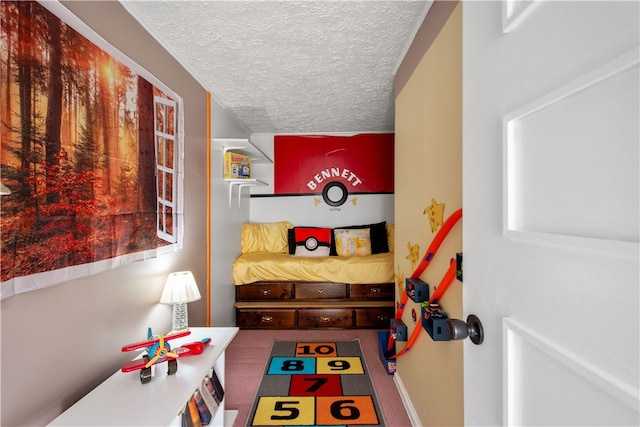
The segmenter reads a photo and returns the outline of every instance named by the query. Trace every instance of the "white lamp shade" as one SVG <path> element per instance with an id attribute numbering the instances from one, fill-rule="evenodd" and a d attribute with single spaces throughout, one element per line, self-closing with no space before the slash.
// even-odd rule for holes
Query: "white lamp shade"
<path id="1" fill-rule="evenodd" d="M 160 303 L 168 304 L 187 303 L 201 299 L 201 297 L 194 277 L 191 271 L 173 272 L 167 278 L 160 301 Z"/>

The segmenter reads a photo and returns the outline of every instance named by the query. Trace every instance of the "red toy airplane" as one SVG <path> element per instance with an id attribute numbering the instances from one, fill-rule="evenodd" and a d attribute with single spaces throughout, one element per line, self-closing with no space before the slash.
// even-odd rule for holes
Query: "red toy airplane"
<path id="1" fill-rule="evenodd" d="M 177 358 L 192 355 L 196 355 L 202 353 L 205 347 L 210 344 L 211 338 L 205 338 L 201 340 L 185 344 L 172 350 L 167 341 L 189 335 L 191 332 L 188 330 L 183 332 L 171 333 L 157 337 L 152 336 L 151 328 L 148 329 L 148 340 L 123 346 L 121 351 L 126 352 L 144 348 L 147 348 L 147 354 L 138 359 L 126 362 L 122 366 L 122 372 L 131 372 L 136 370 L 140 370 L 140 379 L 143 384 L 151 381 L 151 366 L 167 361 L 168 365 L 168 375 L 174 374 L 177 370 Z"/>

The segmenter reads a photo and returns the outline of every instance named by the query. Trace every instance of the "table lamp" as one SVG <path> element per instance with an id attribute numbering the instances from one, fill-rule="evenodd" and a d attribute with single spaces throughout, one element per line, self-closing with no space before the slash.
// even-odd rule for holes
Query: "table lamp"
<path id="1" fill-rule="evenodd" d="M 183 331 L 188 329 L 188 316 L 187 303 L 195 301 L 201 298 L 195 279 L 191 271 L 173 272 L 168 276 L 161 296 L 160 303 L 169 304 L 173 304 L 173 309 L 172 332 L 176 332 Z"/>

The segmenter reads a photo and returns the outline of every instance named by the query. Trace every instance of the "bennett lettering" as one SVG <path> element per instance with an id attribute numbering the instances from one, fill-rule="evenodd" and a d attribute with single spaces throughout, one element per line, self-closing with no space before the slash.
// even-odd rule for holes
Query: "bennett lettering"
<path id="1" fill-rule="evenodd" d="M 351 183 L 351 186 L 355 187 L 362 183 L 361 179 L 357 175 L 348 169 L 342 168 L 332 167 L 320 171 L 314 175 L 312 180 L 307 183 L 307 187 L 312 191 L 317 189 L 319 184 L 323 183 L 326 180 L 337 177 L 345 179 L 349 183 Z"/>

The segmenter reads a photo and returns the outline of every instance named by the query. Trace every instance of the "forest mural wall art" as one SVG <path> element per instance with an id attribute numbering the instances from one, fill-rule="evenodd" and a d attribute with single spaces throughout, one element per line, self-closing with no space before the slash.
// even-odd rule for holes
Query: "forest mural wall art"
<path id="1" fill-rule="evenodd" d="M 0 196 L 1 274 L 0 294 L 2 298 L 92 274 L 123 264 L 181 248 L 182 230 L 182 100 L 149 74 L 99 37 L 57 2 L 7 1 L 1 3 L 1 97 L 0 101 L 1 183 L 11 193 Z"/>

